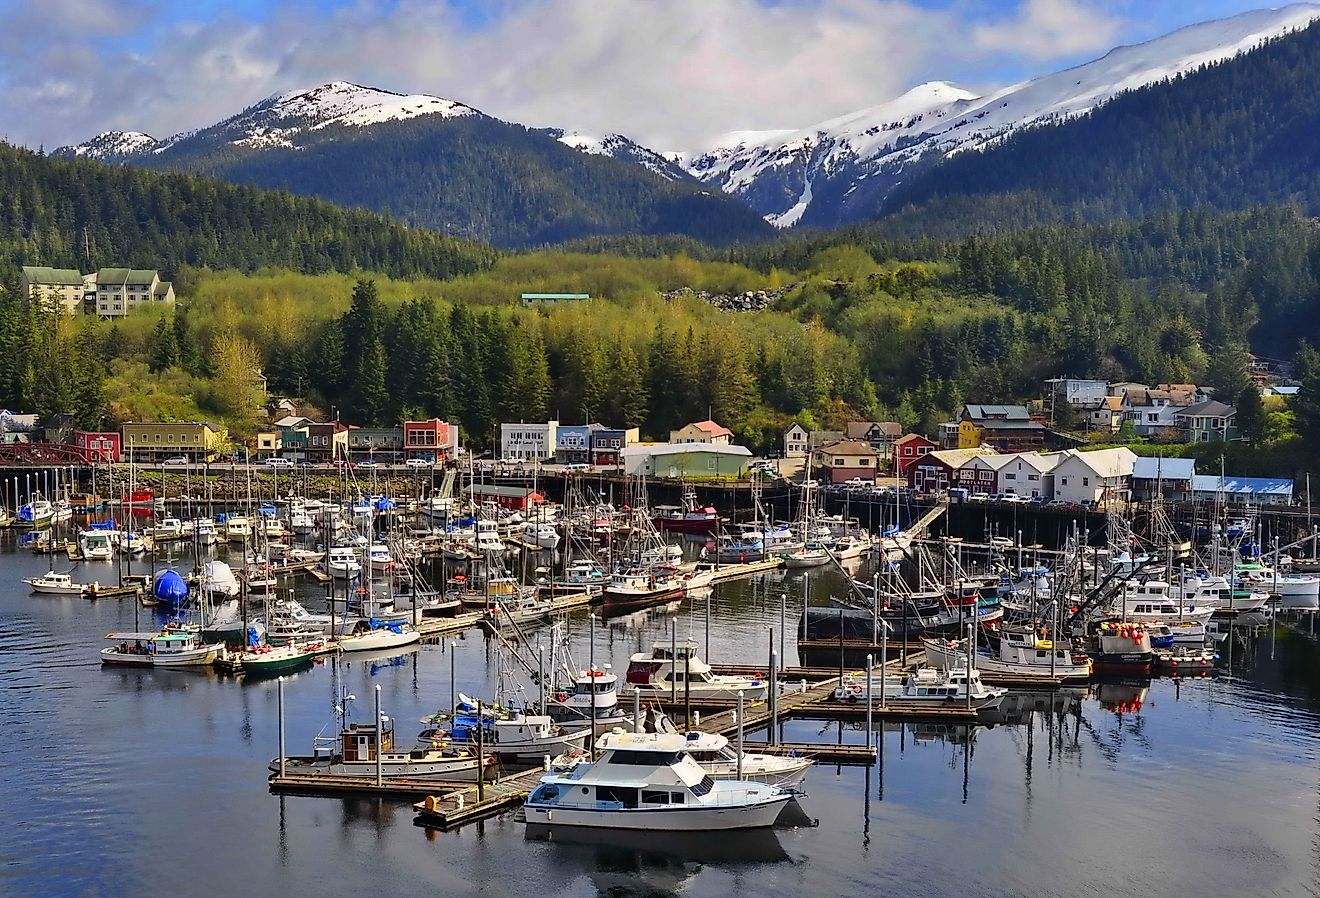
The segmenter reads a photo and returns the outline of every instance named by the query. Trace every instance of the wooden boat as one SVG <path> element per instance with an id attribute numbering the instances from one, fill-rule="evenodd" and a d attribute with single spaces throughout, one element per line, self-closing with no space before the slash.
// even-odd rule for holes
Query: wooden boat
<path id="1" fill-rule="evenodd" d="M 972 668 L 970 677 L 965 669 L 938 670 L 931 667 L 923 667 L 900 678 L 885 677 L 884 700 L 888 705 L 916 710 L 938 710 L 967 708 L 970 691 L 970 708 L 976 711 L 997 707 L 1007 693 L 1008 689 L 984 686 L 977 669 Z M 865 701 L 865 677 L 852 672 L 836 687 L 834 699 L 852 704 Z M 872 683 L 872 705 L 881 702 L 881 674 L 875 674 Z"/>
<path id="2" fill-rule="evenodd" d="M 641 566 L 618 571 L 612 575 L 609 584 L 601 591 L 606 613 L 637 609 L 681 598 L 685 592 L 685 584 L 672 571 L 657 567 Z"/>
<path id="3" fill-rule="evenodd" d="M 284 645 L 277 646 L 268 644 L 252 647 L 243 651 L 230 653 L 227 658 L 231 663 L 235 663 L 245 675 L 260 675 L 281 673 L 310 666 L 325 644 L 320 641 L 302 642 L 292 641 Z"/>
<path id="4" fill-rule="evenodd" d="M 435 780 L 443 782 L 476 782 L 479 767 L 477 756 L 466 746 L 450 746 L 426 750 L 396 751 L 394 747 L 394 720 L 384 717 L 379 725 L 354 723 L 344 726 L 338 737 L 318 737 L 313 740 L 312 756 L 287 757 L 283 759 L 286 773 L 302 775 L 346 776 L 375 777 L 378 769 L 383 776 Z M 270 761 L 269 770 L 279 772 L 281 758 Z M 485 767 L 498 765 L 498 760 L 492 755 L 485 758 Z"/>
<path id="5" fill-rule="evenodd" d="M 980 647 L 975 660 L 975 668 L 986 673 L 1023 678 L 1056 679 L 1063 681 L 1085 681 L 1092 675 L 1091 660 L 1084 654 L 1073 652 L 1070 646 L 1041 638 L 1032 630 L 1005 628 L 1000 634 L 997 647 Z M 948 670 L 957 670 L 966 666 L 966 640 L 946 640 L 928 639 L 924 641 L 927 659 L 931 665 Z"/>

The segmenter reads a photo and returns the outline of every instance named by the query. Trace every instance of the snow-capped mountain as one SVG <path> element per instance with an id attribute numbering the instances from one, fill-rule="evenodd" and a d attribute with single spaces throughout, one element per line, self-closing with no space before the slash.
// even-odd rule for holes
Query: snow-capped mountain
<path id="1" fill-rule="evenodd" d="M 1204 65 L 1228 59 L 1293 30 L 1306 27 L 1320 15 L 1320 5 L 1307 3 L 1245 13 L 1234 17 L 1189 26 L 1143 44 L 1116 48 L 1095 61 L 980 96 L 945 82 L 926 83 L 889 102 L 795 131 L 737 132 L 696 153 L 680 158 L 692 175 L 746 201 L 774 225 L 787 226 L 801 222 L 826 225 L 839 223 L 874 211 L 874 204 L 900 177 L 905 166 L 924 156 L 943 156 L 987 145 L 1025 127 L 1082 115 L 1123 92 L 1184 74 Z M 856 188 L 865 180 L 867 211 L 848 209 Z"/>
<path id="2" fill-rule="evenodd" d="M 75 146 L 61 147 L 52 152 L 52 155 L 64 158 L 85 158 L 108 163 L 119 163 L 152 150 L 160 143 L 157 139 L 143 132 L 111 130 L 98 135 L 90 140 Z"/>
<path id="3" fill-rule="evenodd" d="M 542 131 L 561 143 L 587 154 L 607 156 L 622 161 L 639 165 L 668 180 L 690 180 L 691 176 L 681 165 L 621 134 L 607 133 L 602 137 L 556 128 L 547 128 Z"/>

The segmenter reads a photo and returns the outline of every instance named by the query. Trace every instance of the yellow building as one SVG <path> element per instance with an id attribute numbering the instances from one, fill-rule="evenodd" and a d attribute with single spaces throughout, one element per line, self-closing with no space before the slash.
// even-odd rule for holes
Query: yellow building
<path id="1" fill-rule="evenodd" d="M 125 423 L 122 428 L 123 450 L 127 458 L 136 461 L 159 461 L 170 457 L 181 456 L 193 461 L 212 461 L 228 439 L 225 427 L 208 422 L 163 422 L 159 423 Z"/>

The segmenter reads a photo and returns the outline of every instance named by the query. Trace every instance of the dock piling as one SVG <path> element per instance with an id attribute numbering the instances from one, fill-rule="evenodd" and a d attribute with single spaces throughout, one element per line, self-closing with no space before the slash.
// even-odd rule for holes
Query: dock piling
<path id="1" fill-rule="evenodd" d="M 284 778 L 286 772 L 286 754 L 284 702 L 284 677 L 280 676 L 277 682 L 277 704 L 279 775 Z"/>
<path id="2" fill-rule="evenodd" d="M 640 700 L 640 691 L 638 686 L 633 686 L 633 733 L 639 733 L 642 731 L 641 721 Z"/>
<path id="3" fill-rule="evenodd" d="M 739 690 L 737 694 L 737 738 L 736 742 L 737 752 L 737 779 L 741 781 L 743 774 L 744 732 L 744 694 L 743 690 Z"/>
<path id="4" fill-rule="evenodd" d="M 872 699 L 872 680 L 873 656 L 868 654 L 866 658 L 866 747 L 870 750 L 872 737 L 873 710 Z"/>
<path id="5" fill-rule="evenodd" d="M 375 713 L 376 723 L 376 749 L 375 753 L 376 769 L 376 784 L 379 789 L 383 783 L 383 749 L 384 743 L 383 736 L 384 730 L 381 712 L 381 685 L 376 684 L 374 690 Z"/>

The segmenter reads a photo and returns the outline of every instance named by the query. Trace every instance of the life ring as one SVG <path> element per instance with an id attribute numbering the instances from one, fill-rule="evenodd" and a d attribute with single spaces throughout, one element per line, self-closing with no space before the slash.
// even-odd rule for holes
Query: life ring
<path id="1" fill-rule="evenodd" d="M 561 692 L 556 693 L 555 698 L 556 701 L 562 702 L 567 700 L 568 696 L 566 692 L 561 691 Z"/>

